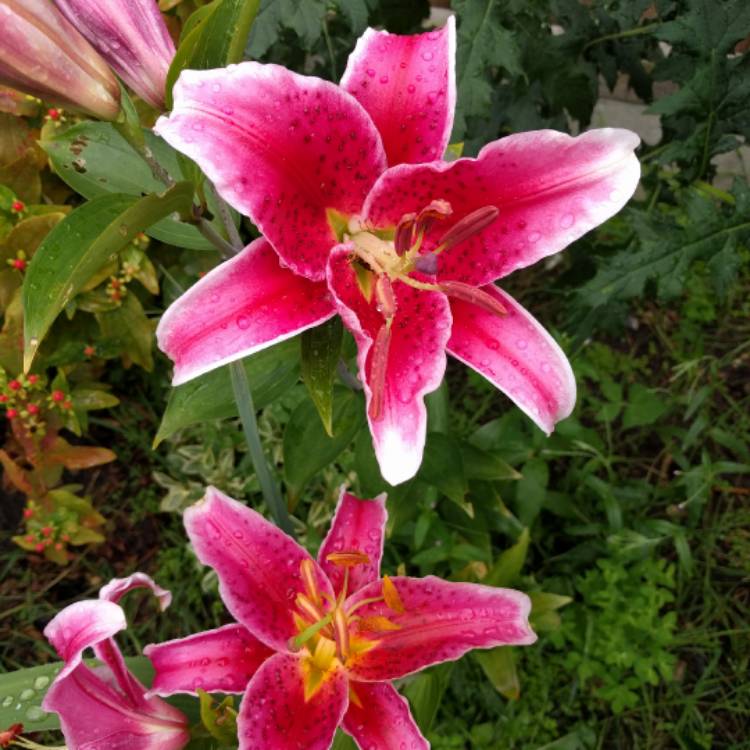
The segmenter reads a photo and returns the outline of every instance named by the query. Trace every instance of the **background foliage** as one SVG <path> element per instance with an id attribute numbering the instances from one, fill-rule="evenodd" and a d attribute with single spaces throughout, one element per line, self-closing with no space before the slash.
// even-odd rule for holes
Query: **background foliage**
<path id="1" fill-rule="evenodd" d="M 542 267 L 507 279 L 507 289 L 555 329 L 573 363 L 579 388 L 577 411 L 548 439 L 479 376 L 450 365 L 444 386 L 429 399 L 430 429 L 425 462 L 417 478 L 395 489 L 385 487 L 373 458 L 359 393 L 337 382 L 328 436 L 300 376 L 300 341 L 290 341 L 244 362 L 260 415 L 263 443 L 278 469 L 303 542 L 313 549 L 320 543 L 342 481 L 366 497 L 388 488 L 391 523 L 385 569 L 516 586 L 532 593 L 539 644 L 531 649 L 502 650 L 431 670 L 404 686 L 416 715 L 435 748 L 582 750 L 592 748 L 748 748 L 750 632 L 750 448 L 750 270 L 750 190 L 746 174 L 726 182 L 715 158 L 733 151 L 750 136 L 750 6 L 741 0 L 453 0 L 459 23 L 458 66 L 459 108 L 453 136 L 472 155 L 483 143 L 513 131 L 549 127 L 576 132 L 596 121 L 597 103 L 605 89 L 627 84 L 659 122 L 661 138 L 642 147 L 643 180 L 637 196 L 621 214 Z M 214 586 L 187 548 L 177 512 L 199 496 L 206 481 L 258 507 L 259 490 L 238 424 L 227 371 L 220 371 L 170 391 L 167 362 L 153 350 L 153 324 L 168 303 L 218 260 L 195 230 L 140 202 L 140 194 L 154 189 L 151 175 L 107 124 L 49 121 L 39 108 L 21 119 L 2 114 L 3 142 L 26 143 L 26 149 L 3 151 L 0 175 L 0 254 L 4 263 L 29 254 L 84 197 L 161 220 L 117 250 L 116 258 L 60 297 L 60 314 L 40 350 L 39 375 L 72 402 L 44 419 L 79 447 L 98 443 L 112 449 L 118 460 L 83 473 L 71 465 L 46 478 L 45 491 L 67 491 L 86 505 L 74 522 L 107 538 L 55 563 L 10 543 L 11 534 L 45 534 L 25 499 L 10 491 L 2 507 L 4 539 L 0 561 L 0 659 L 8 671 L 54 657 L 40 630 L 59 607 L 94 592 L 111 576 L 145 569 L 175 594 L 174 617 L 156 617 L 151 602 L 134 594 L 124 650 L 220 624 L 225 615 Z M 263 0 L 245 55 L 337 81 L 357 37 L 368 23 L 402 33 L 416 30 L 429 11 L 427 3 L 386 0 Z M 0 274 L 3 315 L 1 363 L 11 380 L 20 372 L 18 289 L 22 271 L 10 264 Z M 38 469 L 8 431 L 6 453 L 27 473 Z M 153 144 L 167 164 L 190 181 L 190 169 L 162 144 Z M 200 2 L 167 3 L 176 25 Z M 342 353 L 351 363 L 354 345 L 345 335 Z M 7 480 L 26 493 L 3 460 Z"/>

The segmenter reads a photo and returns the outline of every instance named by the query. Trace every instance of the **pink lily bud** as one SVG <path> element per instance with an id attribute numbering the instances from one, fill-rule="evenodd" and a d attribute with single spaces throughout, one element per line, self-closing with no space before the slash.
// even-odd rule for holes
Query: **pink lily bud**
<path id="1" fill-rule="evenodd" d="M 155 0 L 55 0 L 56 5 L 107 61 L 128 86 L 143 99 L 157 109 L 164 109 L 165 84 L 168 70 L 175 53 L 175 48 Z"/>
<path id="2" fill-rule="evenodd" d="M 105 120 L 114 120 L 118 115 L 120 108 L 119 86 L 109 67 L 91 46 L 48 0 L 0 0 L 0 83 L 7 84 L 33 95 L 88 113 Z"/>

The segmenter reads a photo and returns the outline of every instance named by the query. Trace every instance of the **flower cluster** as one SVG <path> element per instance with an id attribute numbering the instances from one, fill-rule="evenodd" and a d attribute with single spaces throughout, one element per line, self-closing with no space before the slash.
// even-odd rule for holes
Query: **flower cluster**
<path id="1" fill-rule="evenodd" d="M 22 374 L 6 382 L 0 390 L 0 403 L 5 409 L 5 415 L 9 420 L 14 421 L 24 429 L 27 434 L 42 438 L 46 431 L 45 413 L 54 412 L 65 413 L 73 408 L 73 404 L 68 394 L 57 388 L 48 391 L 46 380 L 42 375 L 32 374 Z"/>
<path id="2" fill-rule="evenodd" d="M 391 681 L 440 662 L 458 659 L 470 649 L 534 643 L 536 637 L 527 623 L 531 604 L 525 593 L 469 583 L 450 582 L 434 577 L 381 576 L 380 568 L 387 516 L 384 496 L 365 501 L 343 491 L 333 520 L 317 559 L 256 512 L 210 487 L 204 499 L 185 512 L 185 527 L 198 558 L 217 572 L 221 597 L 237 622 L 216 629 L 145 647 L 156 674 L 148 692 L 126 669 L 111 637 L 124 626 L 124 617 L 116 602 L 124 592 L 139 585 L 151 588 L 165 607 L 170 597 L 142 573 L 110 582 L 100 593 L 100 601 L 82 601 L 63 610 L 44 631 L 66 664 L 45 698 L 44 708 L 58 712 L 69 747 L 105 750 L 116 736 L 123 747 L 177 750 L 189 740 L 183 717 L 157 697 L 183 693 L 199 696 L 203 691 L 243 695 L 236 718 L 239 750 L 328 749 L 339 726 L 364 749 L 406 748 L 427 750 L 428 744 Z M 90 645 L 109 671 L 104 680 L 81 662 L 82 651 Z"/>

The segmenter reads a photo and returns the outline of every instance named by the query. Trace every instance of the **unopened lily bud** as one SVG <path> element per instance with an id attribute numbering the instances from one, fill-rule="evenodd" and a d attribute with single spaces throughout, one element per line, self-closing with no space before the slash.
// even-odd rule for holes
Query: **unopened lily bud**
<path id="1" fill-rule="evenodd" d="M 0 0 L 0 83 L 6 83 L 27 93 L 88 113 L 105 120 L 116 120 L 120 110 L 120 89 L 115 77 L 105 62 L 93 48 L 48 0 Z"/>
<path id="2" fill-rule="evenodd" d="M 128 86 L 139 96 L 157 109 L 163 109 L 167 73 L 175 52 L 175 48 L 155 0 L 110 0 L 106 3 L 99 0 L 55 0 L 56 5 L 107 61 Z"/>

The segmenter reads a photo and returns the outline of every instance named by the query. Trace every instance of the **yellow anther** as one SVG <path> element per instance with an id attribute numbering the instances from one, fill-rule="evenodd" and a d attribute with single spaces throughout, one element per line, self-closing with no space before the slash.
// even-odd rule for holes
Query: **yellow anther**
<path id="1" fill-rule="evenodd" d="M 360 698 L 355 691 L 349 682 L 349 701 L 353 704 L 360 708 L 363 708 L 363 704 Z"/>
<path id="2" fill-rule="evenodd" d="M 315 622 L 323 618 L 323 614 L 317 606 L 311 602 L 309 598 L 303 594 L 297 594 L 295 602 L 297 608 Z"/>
<path id="3" fill-rule="evenodd" d="M 307 558 L 301 562 L 300 569 L 302 579 L 309 598 L 315 606 L 318 604 L 320 600 L 315 572 L 314 564 L 312 560 Z"/>
<path id="4" fill-rule="evenodd" d="M 334 565 L 338 567 L 350 568 L 359 565 L 370 564 L 370 557 L 364 553 L 357 550 L 350 551 L 334 552 L 326 555 L 326 560 Z"/>
<path id="5" fill-rule="evenodd" d="M 343 662 L 348 658 L 350 651 L 349 635 L 348 624 L 346 616 L 342 609 L 336 609 L 334 617 L 334 625 L 337 644 L 340 658 Z"/>
<path id="6" fill-rule="evenodd" d="M 383 597 L 387 606 L 393 611 L 399 614 L 403 614 L 405 612 L 405 608 L 395 585 L 387 575 L 383 577 Z"/>

